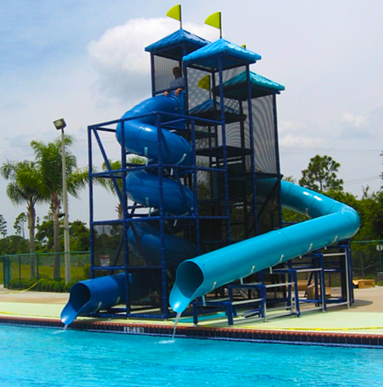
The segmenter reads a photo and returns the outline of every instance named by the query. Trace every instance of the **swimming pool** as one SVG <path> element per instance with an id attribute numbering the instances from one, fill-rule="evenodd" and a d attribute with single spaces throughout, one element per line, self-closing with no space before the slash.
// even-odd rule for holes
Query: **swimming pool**
<path id="1" fill-rule="evenodd" d="M 117 386 L 236 386 L 241 385 L 250 386 L 381 386 L 383 375 L 383 351 L 376 349 L 308 346 L 215 341 L 211 340 L 179 339 L 171 340 L 167 338 L 135 335 L 107 334 L 80 331 L 8 326 L 0 325 L 0 387 L 17 386 L 98 386 L 102 387 Z"/>

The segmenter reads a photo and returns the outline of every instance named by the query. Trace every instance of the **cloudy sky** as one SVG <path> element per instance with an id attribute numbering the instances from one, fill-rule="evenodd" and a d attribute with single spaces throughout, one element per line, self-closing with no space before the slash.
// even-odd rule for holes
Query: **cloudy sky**
<path id="1" fill-rule="evenodd" d="M 246 44 L 247 48 L 261 55 L 263 59 L 252 67 L 253 71 L 284 85 L 287 89 L 278 97 L 279 129 L 282 173 L 298 179 L 314 154 L 330 155 L 341 164 L 339 176 L 344 179 L 346 190 L 361 197 L 362 187 L 370 186 L 372 192 L 381 188 L 383 133 L 382 43 L 383 29 L 383 5 L 381 0 L 323 0 L 315 2 L 306 0 L 230 0 L 210 1 L 182 1 L 184 29 L 212 41 L 219 38 L 219 31 L 204 24 L 205 18 L 217 10 L 222 12 L 223 38 L 238 44 Z M 98 0 L 15 0 L 0 2 L 0 161 L 34 159 L 29 144 L 31 140 L 51 141 L 57 137 L 52 121 L 63 116 L 68 124 L 66 131 L 76 139 L 71 151 L 77 156 L 78 166 L 87 166 L 87 125 L 116 119 L 135 104 L 150 95 L 149 54 L 144 52 L 144 47 L 179 29 L 178 21 L 164 17 L 176 1 L 114 0 L 110 2 Z M 14 207 L 5 194 L 7 182 L 0 177 L 0 212 L 8 222 L 8 233 L 13 233 L 13 220 L 25 207 Z M 78 199 L 70 198 L 70 219 L 88 221 L 88 194 L 85 190 Z M 102 217 L 113 217 L 116 200 L 96 189 L 96 214 Z M 113 139 L 106 139 L 110 152 L 118 152 Z M 37 212 L 41 219 L 47 212 L 47 206 L 39 206 Z"/>

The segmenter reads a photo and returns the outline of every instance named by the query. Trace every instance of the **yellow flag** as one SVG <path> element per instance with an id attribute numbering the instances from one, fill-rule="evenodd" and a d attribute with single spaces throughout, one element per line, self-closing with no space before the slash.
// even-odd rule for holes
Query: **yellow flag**
<path id="1" fill-rule="evenodd" d="M 205 20 L 205 24 L 209 25 L 218 29 L 221 29 L 221 12 L 217 12 L 213 14 L 212 14 Z"/>
<path id="2" fill-rule="evenodd" d="M 179 4 L 169 9 L 169 10 L 166 15 L 167 16 L 171 18 L 175 19 L 179 21 L 181 21 L 181 5 Z"/>
<path id="3" fill-rule="evenodd" d="M 198 81 L 197 86 L 203 89 L 210 91 L 210 75 L 207 75 L 203 77 Z"/>

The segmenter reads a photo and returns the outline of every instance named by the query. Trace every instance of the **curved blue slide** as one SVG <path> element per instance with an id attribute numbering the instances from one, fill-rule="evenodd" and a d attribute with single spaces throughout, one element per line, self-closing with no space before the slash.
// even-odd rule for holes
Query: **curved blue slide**
<path id="1" fill-rule="evenodd" d="M 184 114 L 184 93 L 180 92 L 177 97 L 174 92 L 166 96 L 162 95 L 150 98 L 140 103 L 123 115 L 122 119 L 129 119 L 122 124 L 118 124 L 116 131 L 116 137 L 121 146 L 124 137 L 124 147 L 128 151 L 137 155 L 147 157 L 150 163 L 157 162 L 159 158 L 159 143 L 161 143 L 161 160 L 163 164 L 169 164 L 187 166 L 192 163 L 192 148 L 188 141 L 176 134 L 166 129 L 161 129 L 162 140 L 159 142 L 158 133 L 156 112 L 161 112 L 161 126 L 175 120 L 174 114 Z M 130 199 L 147 207 L 160 208 L 160 186 L 157 168 L 150 168 L 146 170 L 131 170 L 126 178 L 126 191 Z M 175 180 L 162 176 L 163 204 L 164 211 L 174 215 L 185 215 L 193 211 L 194 196 L 192 191 Z M 149 256 L 152 264 L 160 264 L 160 235 L 158 230 L 146 223 L 135 224 L 136 233 L 142 240 L 139 247 L 131 228 L 128 233 L 128 239 L 130 248 L 139 255 Z M 171 235 L 165 235 L 166 259 L 177 265 L 183 260 L 196 256 L 196 247 L 187 240 Z M 171 126 L 184 127 L 184 121 Z"/>
<path id="2" fill-rule="evenodd" d="M 85 315 L 96 312 L 102 309 L 104 310 L 118 304 L 126 302 L 126 277 L 124 273 L 102 277 L 78 282 L 71 287 L 69 300 L 61 313 L 61 321 L 66 325 L 72 323 L 78 315 Z M 129 274 L 129 297 L 133 299 L 139 299 L 145 296 L 144 289 L 139 285 L 143 282 L 150 280 L 148 273 Z"/>
<path id="3" fill-rule="evenodd" d="M 355 235 L 360 225 L 359 215 L 352 208 L 322 195 L 287 182 L 281 181 L 282 206 L 308 216 L 311 220 L 255 237 L 197 257 L 195 246 L 188 241 L 169 234 L 165 236 L 166 260 L 170 266 L 178 267 L 175 285 L 170 293 L 170 305 L 175 312 L 182 313 L 191 301 L 219 287 L 256 272 Z M 161 117 L 161 124 L 174 120 L 173 114 L 183 114 L 183 98 L 182 93 L 178 97 L 174 95 L 153 97 L 142 102 L 126 113 L 122 118 L 131 119 L 116 128 L 116 138 L 121 144 L 124 137 L 124 146 L 129 152 L 146 157 L 154 162 L 158 160 L 159 143 L 155 112 L 166 112 Z M 69 301 L 60 315 L 64 324 L 68 325 L 79 315 L 87 314 L 125 302 L 126 281 L 124 273 L 80 282 L 72 286 Z M 159 181 L 156 168 L 145 170 L 140 169 L 130 172 L 126 180 L 127 194 L 131 199 L 148 207 L 159 208 Z M 133 252 L 150 257 L 150 264 L 160 264 L 160 232 L 146 222 L 135 225 L 135 233 L 130 229 L 128 233 L 128 243 Z M 165 211 L 177 215 L 187 214 L 193 209 L 193 193 L 186 187 L 181 186 L 175 180 L 163 177 L 163 206 Z M 164 164 L 175 164 L 186 166 L 191 164 L 192 153 L 190 144 L 183 138 L 164 128 L 160 133 L 167 146 L 161 146 L 161 159 Z M 135 274 L 129 276 L 129 300 L 134 301 L 144 297 L 146 279 Z M 266 179 L 261 182 L 265 187 L 276 182 L 272 179 Z M 139 244 L 136 236 L 141 240 Z"/>
<path id="4" fill-rule="evenodd" d="M 360 218 L 356 211 L 350 207 L 320 194 L 285 181 L 281 181 L 281 190 L 282 206 L 305 215 L 313 219 L 288 227 L 270 232 L 182 262 L 177 269 L 176 282 L 170 294 L 170 305 L 175 312 L 182 313 L 193 300 L 206 294 L 219 287 L 250 275 L 256 272 L 329 245 L 341 240 L 350 238 L 357 233 L 360 225 Z M 263 180 L 263 184 L 275 184 L 275 179 Z"/>
<path id="5" fill-rule="evenodd" d="M 124 141 L 124 146 L 128 151 L 137 155 L 147 157 L 152 164 L 159 160 L 159 145 L 156 112 L 161 112 L 161 125 L 171 122 L 175 118 L 174 114 L 184 114 L 184 95 L 181 91 L 177 97 L 172 93 L 167 96 L 159 96 L 150 98 L 137 105 L 123 115 L 122 119 L 127 119 L 123 124 L 119 123 L 116 129 L 116 137 L 120 144 Z M 72 286 L 69 300 L 61 314 L 61 321 L 68 326 L 79 315 L 85 315 L 126 302 L 126 284 L 125 273 L 111 276 L 106 276 L 79 282 Z M 130 199 L 148 207 L 160 208 L 159 178 L 157 174 L 157 167 L 147 170 L 134 170 L 129 173 L 126 179 L 126 190 Z M 153 265 L 161 264 L 161 242 L 159 230 L 147 223 L 141 222 L 135 225 L 135 232 L 130 228 L 128 232 L 128 240 L 129 246 L 136 254 L 147 257 Z M 165 211 L 175 215 L 182 215 L 190 213 L 193 208 L 194 199 L 192 191 L 170 178 L 162 177 L 163 193 L 163 207 Z M 161 129 L 161 163 L 187 166 L 192 163 L 192 150 L 190 145 L 185 139 L 166 129 Z M 169 267 L 177 267 L 181 261 L 197 256 L 196 247 L 189 241 L 166 233 L 164 238 L 165 246 L 165 257 Z M 129 298 L 130 302 L 138 300 L 146 296 L 147 283 L 151 280 L 146 273 L 137 273 L 129 275 Z M 172 124 L 172 128 L 178 128 L 176 124 Z M 185 126 L 182 121 L 179 125 Z M 139 243 L 136 238 L 140 239 Z"/>

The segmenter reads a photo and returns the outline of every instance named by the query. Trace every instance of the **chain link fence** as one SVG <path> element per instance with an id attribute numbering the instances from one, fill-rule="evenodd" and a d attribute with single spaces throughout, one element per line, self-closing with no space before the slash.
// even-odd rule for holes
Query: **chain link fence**
<path id="1" fill-rule="evenodd" d="M 4 284 L 4 287 L 12 289 L 28 289 L 48 291 L 68 291 L 73 283 L 90 278 L 90 252 L 70 252 L 71 270 L 71 282 L 65 285 L 64 264 L 64 252 L 59 253 L 46 253 L 24 254 L 8 255 L 0 256 L 0 284 Z M 373 279 L 383 283 L 383 240 L 371 240 L 367 241 L 352 241 L 351 246 L 353 273 L 353 278 L 358 279 L 362 278 Z M 106 276 L 109 273 L 98 273 Z"/>
<path id="2" fill-rule="evenodd" d="M 44 253 L 7 255 L 0 256 L 0 284 L 4 284 L 4 288 L 15 289 L 31 289 L 36 290 L 61 292 L 68 291 L 73 283 L 90 278 L 90 252 L 70 252 L 71 270 L 71 282 L 65 285 L 64 262 L 64 252 L 57 253 Z"/>
<path id="3" fill-rule="evenodd" d="M 351 243 L 351 247 L 353 270 L 353 274 L 354 278 L 359 278 L 376 279 L 380 282 L 383 282 L 383 264 L 382 260 L 383 252 L 383 240 L 370 240 L 368 241 L 354 241 Z"/>

